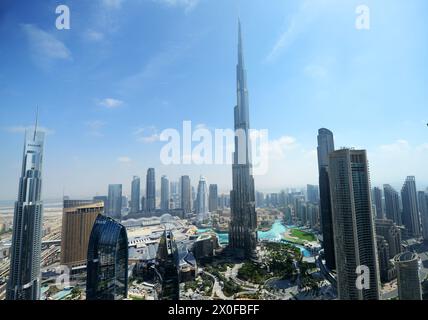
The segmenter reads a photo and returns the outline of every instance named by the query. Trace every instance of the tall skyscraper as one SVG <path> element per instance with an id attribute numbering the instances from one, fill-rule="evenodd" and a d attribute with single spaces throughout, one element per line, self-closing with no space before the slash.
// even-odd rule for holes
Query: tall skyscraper
<path id="1" fill-rule="evenodd" d="M 339 299 L 348 300 L 368 300 L 380 298 L 380 281 L 376 243 L 374 220 L 372 212 L 370 182 L 366 150 L 358 150 L 342 149 L 329 154 L 329 173 L 334 237 L 337 277 L 337 284 Z M 356 284 L 358 267 L 365 266 L 369 269 L 368 289 L 361 289 Z"/>
<path id="2" fill-rule="evenodd" d="M 156 186 L 155 173 L 155 169 L 153 168 L 149 168 L 147 172 L 146 183 L 146 211 L 148 212 L 152 212 L 156 210 Z"/>
<path id="3" fill-rule="evenodd" d="M 382 191 L 380 188 L 376 187 L 374 187 L 373 190 L 373 198 L 374 204 L 376 211 L 376 215 L 377 219 L 383 219 L 384 217 L 383 211 L 382 196 Z"/>
<path id="4" fill-rule="evenodd" d="M 170 184 L 169 186 L 169 181 L 165 175 L 161 177 L 161 209 L 164 210 L 169 210 L 170 208 L 170 194 L 169 190 Z"/>
<path id="5" fill-rule="evenodd" d="M 406 180 L 401 191 L 402 199 L 403 210 L 402 215 L 402 220 L 404 225 L 406 229 L 406 235 L 409 237 L 416 238 L 421 236 L 421 235 L 418 204 L 417 199 L 417 195 L 415 177 L 409 176 Z"/>
<path id="6" fill-rule="evenodd" d="M 103 213 L 104 209 L 104 203 L 100 202 L 94 203 L 93 201 L 81 200 L 64 200 L 63 203 L 62 228 L 61 239 L 61 265 L 65 265 L 70 268 L 86 265 L 87 253 L 89 238 L 95 221 L 98 215 Z"/>
<path id="7" fill-rule="evenodd" d="M 170 187 L 171 209 L 179 209 L 181 206 L 180 184 L 179 182 L 173 181 L 170 183 Z"/>
<path id="8" fill-rule="evenodd" d="M 411 252 L 406 252 L 398 255 L 394 258 L 394 262 L 396 266 L 397 272 L 397 280 L 399 300 L 422 300 L 421 280 L 420 279 L 419 271 L 418 254 Z"/>
<path id="9" fill-rule="evenodd" d="M 130 212 L 131 214 L 135 214 L 139 212 L 140 210 L 140 178 L 136 176 L 134 176 L 132 181 L 131 188 L 131 208 Z"/>
<path id="10" fill-rule="evenodd" d="M 128 286 L 128 241 L 126 228 L 114 220 L 103 215 L 98 215 L 93 226 L 88 246 L 87 267 L 86 300 L 121 300 L 127 298 Z"/>
<path id="11" fill-rule="evenodd" d="M 179 256 L 177 246 L 172 232 L 165 230 L 164 234 L 161 236 L 156 258 L 156 264 L 155 268 L 156 276 L 156 283 L 155 287 L 157 294 L 158 300 L 179 300 Z"/>
<path id="12" fill-rule="evenodd" d="M 108 190 L 108 209 L 107 216 L 111 217 L 111 218 L 119 220 L 121 219 L 122 203 L 122 185 L 120 184 L 110 184 Z"/>
<path id="13" fill-rule="evenodd" d="M 418 199 L 419 209 L 421 217 L 422 229 L 422 235 L 425 241 L 428 241 L 428 194 L 422 191 L 418 191 Z"/>
<path id="14" fill-rule="evenodd" d="M 249 131 L 250 127 L 249 116 L 249 104 L 246 73 L 244 62 L 243 47 L 241 25 L 239 21 L 238 40 L 237 88 L 237 104 L 234 109 L 235 149 L 233 156 L 232 176 L 233 184 L 233 188 L 230 194 L 231 202 L 231 219 L 229 229 L 229 247 L 238 251 L 243 255 L 247 257 L 254 256 L 257 243 L 257 216 L 255 208 L 255 196 L 254 179 L 252 175 L 252 171 L 250 141 Z"/>
<path id="15" fill-rule="evenodd" d="M 6 299 L 11 300 L 38 300 L 40 297 L 40 279 L 41 247 L 43 204 L 41 200 L 42 184 L 42 173 L 44 138 L 44 133 L 37 130 L 37 120 L 34 132 L 26 132 L 23 154 L 22 169 L 19 184 L 19 189 L 18 198 L 15 203 L 13 225 L 12 246 L 10 252 L 10 265 Z"/>
<path id="16" fill-rule="evenodd" d="M 319 190 L 318 186 L 308 184 L 307 187 L 307 201 L 314 204 L 317 204 L 319 200 Z"/>
<path id="17" fill-rule="evenodd" d="M 210 184 L 209 189 L 209 212 L 214 212 L 218 210 L 218 186 L 215 184 Z"/>
<path id="18" fill-rule="evenodd" d="M 193 210 L 190 209 L 192 208 L 191 203 L 191 186 L 190 177 L 188 176 L 182 176 L 181 179 L 181 207 L 184 211 L 184 213 L 189 213 Z"/>
<path id="19" fill-rule="evenodd" d="M 385 184 L 384 186 L 385 208 L 385 212 L 386 218 L 391 220 L 398 225 L 402 225 L 402 222 L 400 208 L 400 201 L 398 192 L 392 188 L 389 184 Z"/>
<path id="20" fill-rule="evenodd" d="M 195 212 L 196 210 L 197 218 L 198 222 L 202 222 L 209 218 L 208 197 L 208 193 L 206 180 L 205 178 L 201 176 L 200 179 L 198 186 L 196 202 L 196 207 Z"/>
<path id="21" fill-rule="evenodd" d="M 386 219 L 376 219 L 375 223 L 376 231 L 376 235 L 383 237 L 388 243 L 389 251 L 388 259 L 392 259 L 398 254 L 402 252 L 401 239 L 402 241 L 401 234 L 401 230 L 392 220 Z"/>
<path id="22" fill-rule="evenodd" d="M 330 194 L 330 185 L 328 172 L 329 162 L 329 154 L 334 151 L 334 143 L 333 134 L 329 129 L 321 128 L 318 133 L 318 144 L 317 151 L 318 157 L 319 179 L 320 207 L 320 213 L 322 229 L 323 241 L 322 241 L 326 263 L 326 265 L 330 270 L 335 269 L 335 259 L 334 240 L 333 233 L 332 214 Z"/>
<path id="23" fill-rule="evenodd" d="M 388 243 L 383 236 L 376 236 L 377 248 L 378 256 L 379 268 L 380 278 L 382 283 L 384 283 L 388 282 L 389 278 L 390 261 L 389 256 L 389 247 Z"/>

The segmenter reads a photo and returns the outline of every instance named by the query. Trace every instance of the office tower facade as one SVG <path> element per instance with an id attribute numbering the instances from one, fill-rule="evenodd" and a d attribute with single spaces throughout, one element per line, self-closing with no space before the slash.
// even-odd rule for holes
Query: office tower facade
<path id="1" fill-rule="evenodd" d="M 339 299 L 346 300 L 371 300 L 380 298 L 380 283 L 374 221 L 374 217 L 372 213 L 370 182 L 366 150 L 358 150 L 342 149 L 329 154 L 329 173 L 334 235 L 334 240 L 337 276 L 337 284 Z M 366 266 L 369 271 L 369 288 L 361 290 L 356 285 L 358 266 Z"/>
<path id="2" fill-rule="evenodd" d="M 399 300 L 422 300 L 422 295 L 421 282 L 419 273 L 419 269 L 418 254 L 411 252 L 405 252 L 398 255 L 394 258 L 394 262 L 396 266 L 397 272 L 397 278 L 398 292 Z"/>
<path id="3" fill-rule="evenodd" d="M 177 246 L 172 232 L 165 230 L 164 234 L 161 236 L 157 252 L 155 269 L 156 275 L 156 283 L 155 288 L 158 300 L 172 300 L 176 301 L 179 300 L 179 258 Z"/>
<path id="4" fill-rule="evenodd" d="M 401 234 L 401 230 L 392 220 L 386 219 L 376 219 L 375 223 L 376 229 L 376 235 L 383 237 L 388 243 L 389 251 L 388 259 L 392 259 L 398 254 L 402 252 L 401 239 L 402 241 Z"/>
<path id="5" fill-rule="evenodd" d="M 327 129 L 323 128 L 319 129 L 317 138 L 318 142 L 317 152 L 318 158 L 319 180 L 320 208 L 320 214 L 322 229 L 323 240 L 322 242 L 326 264 L 326 265 L 330 270 L 335 269 L 335 255 L 333 231 L 332 216 L 330 193 L 330 187 L 328 171 L 329 165 L 329 154 L 334 151 L 334 142 L 333 133 Z"/>
<path id="6" fill-rule="evenodd" d="M 210 184 L 209 189 L 209 212 L 216 212 L 218 209 L 218 188 L 217 184 Z"/>
<path id="7" fill-rule="evenodd" d="M 156 186 L 155 173 L 155 169 L 153 168 L 149 168 L 147 172 L 146 183 L 146 211 L 148 212 L 152 212 L 156 210 Z"/>
<path id="8" fill-rule="evenodd" d="M 418 193 L 418 199 L 419 209 L 421 217 L 422 229 L 422 234 L 424 241 L 428 241 L 428 194 L 422 191 L 421 191 L 419 192 Z"/>
<path id="9" fill-rule="evenodd" d="M 121 218 L 122 204 L 122 185 L 120 184 L 111 184 L 113 185 L 109 185 L 108 194 L 108 209 L 107 216 L 111 217 L 111 218 L 120 220 Z"/>
<path id="10" fill-rule="evenodd" d="M 312 230 L 314 230 L 318 231 L 320 228 L 319 209 L 319 205 L 311 203 L 308 203 L 307 206 L 307 214 L 309 226 Z"/>
<path id="11" fill-rule="evenodd" d="M 407 237 L 416 238 L 421 236 L 419 213 L 417 198 L 416 184 L 415 177 L 409 176 L 406 180 L 401 191 L 403 209 L 402 214 L 402 221 L 406 229 L 406 233 Z"/>
<path id="12" fill-rule="evenodd" d="M 196 201 L 196 207 L 195 209 L 197 217 L 198 222 L 202 222 L 209 218 L 208 197 L 208 193 L 206 180 L 205 178 L 201 176 L 199 181 L 198 186 Z"/>
<path id="13" fill-rule="evenodd" d="M 19 189 L 18 198 L 15 204 L 14 211 L 13 226 L 12 245 L 10 251 L 10 265 L 6 296 L 6 300 L 39 300 L 40 296 L 40 284 L 41 278 L 40 274 L 41 254 L 42 223 L 43 215 L 43 204 L 41 200 L 42 186 L 42 175 L 44 140 L 44 132 L 37 132 L 37 120 L 34 132 L 26 132 L 25 137 L 21 175 L 19 183 Z"/>
<path id="14" fill-rule="evenodd" d="M 252 173 L 251 155 L 249 129 L 250 129 L 249 116 L 249 104 L 246 72 L 244 62 L 241 26 L 239 21 L 237 79 L 237 104 L 234 109 L 234 127 L 236 135 L 235 140 L 235 150 L 233 155 L 232 176 L 233 188 L 230 194 L 231 208 L 231 219 L 229 227 L 229 247 L 240 252 L 243 256 L 250 257 L 254 256 L 257 243 L 257 216 L 255 208 L 255 196 L 254 179 Z"/>
<path id="15" fill-rule="evenodd" d="M 319 190 L 318 186 L 308 184 L 307 187 L 307 201 L 311 203 L 316 204 L 319 202 Z"/>
<path id="16" fill-rule="evenodd" d="M 62 228 L 61 239 L 61 265 L 65 265 L 70 268 L 86 265 L 87 253 L 89 238 L 95 221 L 99 214 L 102 214 L 104 210 L 104 203 L 102 202 L 94 203 L 93 201 L 81 200 L 64 200 L 63 203 Z"/>
<path id="17" fill-rule="evenodd" d="M 128 197 L 123 195 L 122 198 L 122 209 L 124 209 L 128 208 Z"/>
<path id="18" fill-rule="evenodd" d="M 256 206 L 257 208 L 261 208 L 264 207 L 265 198 L 263 193 L 261 192 L 256 192 Z"/>
<path id="19" fill-rule="evenodd" d="M 170 192 L 169 187 L 170 187 L 168 178 L 164 175 L 161 179 L 161 209 L 164 210 L 169 210 L 170 208 Z"/>
<path id="20" fill-rule="evenodd" d="M 128 242 L 127 233 L 125 227 L 111 218 L 102 215 L 98 215 L 91 232 L 88 248 L 87 263 L 87 272 L 86 295 L 86 300 L 121 300 L 127 298 L 128 286 Z"/>
<path id="21" fill-rule="evenodd" d="M 177 209 L 181 208 L 181 202 L 180 187 L 180 183 L 175 181 L 172 181 L 170 184 L 171 203 L 171 209 Z"/>
<path id="22" fill-rule="evenodd" d="M 402 225 L 401 213 L 400 206 L 400 200 L 398 192 L 388 184 L 384 185 L 385 208 L 385 214 L 386 218 L 392 220 L 394 223 L 398 225 Z"/>
<path id="23" fill-rule="evenodd" d="M 373 189 L 373 205 L 375 206 L 376 214 L 376 218 L 379 219 L 383 219 L 384 217 L 383 209 L 382 196 L 382 191 L 380 188 L 376 187 L 374 188 Z"/>
<path id="24" fill-rule="evenodd" d="M 190 177 L 188 176 L 182 176 L 181 179 L 181 209 L 183 209 L 185 214 L 186 213 L 190 213 L 192 211 L 191 198 L 191 186 Z"/>
<path id="25" fill-rule="evenodd" d="M 131 185 L 131 206 L 130 210 L 131 214 L 135 214 L 139 212 L 140 212 L 140 188 L 141 190 L 140 178 L 136 176 L 134 176 Z"/>
<path id="26" fill-rule="evenodd" d="M 384 283 L 388 282 L 389 276 L 388 277 L 389 265 L 389 247 L 388 243 L 383 236 L 376 236 L 377 247 L 379 266 L 379 270 L 381 282 Z"/>
<path id="27" fill-rule="evenodd" d="M 142 196 L 141 199 L 141 207 L 143 211 L 145 210 L 146 206 L 146 200 L 145 196 Z"/>

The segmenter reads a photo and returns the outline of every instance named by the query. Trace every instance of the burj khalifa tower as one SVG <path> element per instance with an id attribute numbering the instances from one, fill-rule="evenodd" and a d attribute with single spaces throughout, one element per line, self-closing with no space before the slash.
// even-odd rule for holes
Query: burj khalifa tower
<path id="1" fill-rule="evenodd" d="M 245 65 L 244 64 L 242 34 L 240 21 L 239 20 L 237 80 L 237 104 L 234 109 L 235 145 L 235 151 L 233 155 L 233 165 L 232 169 L 233 179 L 233 189 L 231 192 L 231 220 L 229 228 L 229 247 L 237 252 L 237 254 L 246 258 L 254 258 L 257 242 L 257 217 L 255 207 L 255 196 L 254 179 L 252 174 L 249 115 L 249 103 Z"/>

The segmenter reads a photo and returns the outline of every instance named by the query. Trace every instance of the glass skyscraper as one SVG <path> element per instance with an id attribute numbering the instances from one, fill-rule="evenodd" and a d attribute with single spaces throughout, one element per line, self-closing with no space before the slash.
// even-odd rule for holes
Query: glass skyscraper
<path id="1" fill-rule="evenodd" d="M 86 300 L 121 300 L 127 298 L 128 286 L 128 242 L 127 233 L 125 227 L 111 218 L 99 214 L 93 226 L 89 241 L 87 260 L 87 272 L 86 295 Z"/>
<path id="2" fill-rule="evenodd" d="M 114 185 L 109 185 L 108 194 L 108 198 L 107 215 L 112 218 L 120 220 L 121 219 L 122 203 L 122 185 L 120 184 L 112 184 Z"/>
<path id="3" fill-rule="evenodd" d="M 372 211 L 370 181 L 366 151 L 360 150 L 342 149 L 329 154 L 329 172 L 334 241 L 336 264 L 338 297 L 342 300 L 376 300 L 380 298 L 380 278 L 376 242 L 374 219 Z M 362 274 L 357 268 L 362 266 L 367 267 L 369 272 L 364 271 L 364 276 L 369 276 L 364 282 L 365 286 L 357 287 L 358 275 Z"/>
<path id="4" fill-rule="evenodd" d="M 23 154 L 22 169 L 19 185 L 18 199 L 15 203 L 13 226 L 12 246 L 10 252 L 10 267 L 6 298 L 8 300 L 39 300 L 40 296 L 40 278 L 42 225 L 43 205 L 41 200 L 42 184 L 42 173 L 44 138 L 44 133 L 37 131 L 37 122 L 34 132 L 26 132 Z"/>
<path id="5" fill-rule="evenodd" d="M 180 180 L 181 184 L 181 209 L 183 209 L 185 214 L 186 213 L 190 213 L 192 211 L 191 196 L 191 186 L 190 177 L 188 176 L 182 176 Z"/>
<path id="6" fill-rule="evenodd" d="M 198 222 L 201 222 L 209 218 L 208 197 L 208 193 L 206 180 L 204 177 L 200 177 L 200 180 L 198 186 L 196 202 L 196 210 L 197 218 Z"/>
<path id="7" fill-rule="evenodd" d="M 402 212 L 402 221 L 405 227 L 405 233 L 407 237 L 414 237 L 416 238 L 421 236 L 421 229 L 419 213 L 417 194 L 416 184 L 415 177 L 409 175 L 406 180 L 401 191 L 403 211 Z"/>
<path id="8" fill-rule="evenodd" d="M 334 243 L 333 232 L 332 215 L 330 193 L 330 185 L 328 172 L 329 164 L 329 154 L 334 151 L 334 141 L 333 134 L 329 129 L 321 128 L 318 133 L 318 143 L 317 152 L 318 156 L 319 178 L 320 206 L 320 213 L 322 229 L 324 254 L 327 267 L 331 270 L 335 268 L 335 262 Z"/>
<path id="9" fill-rule="evenodd" d="M 136 176 L 134 176 L 132 181 L 131 188 L 131 211 L 130 209 L 131 214 L 135 214 L 139 212 L 140 210 L 140 178 Z"/>
<path id="10" fill-rule="evenodd" d="M 146 181 L 146 210 L 147 212 L 151 212 L 155 211 L 156 207 L 156 188 L 155 173 L 155 169 L 153 168 L 149 168 L 147 172 Z"/>
<path id="11" fill-rule="evenodd" d="M 257 216 L 255 208 L 255 196 L 254 181 L 252 173 L 250 142 L 249 131 L 250 127 L 249 118 L 249 104 L 246 72 L 244 62 L 243 47 L 241 25 L 239 21 L 238 26 L 238 62 L 236 70 L 237 74 L 237 104 L 234 109 L 235 149 L 233 156 L 232 175 L 233 188 L 230 195 L 231 200 L 231 219 L 229 229 L 229 248 L 235 250 L 238 254 L 249 258 L 254 256 L 257 243 Z"/>
<path id="12" fill-rule="evenodd" d="M 211 184 L 209 187 L 209 212 L 213 212 L 217 211 L 218 207 L 218 188 L 217 184 Z"/>
<path id="13" fill-rule="evenodd" d="M 385 208 L 385 212 L 386 218 L 391 220 L 398 225 L 402 225 L 402 221 L 400 209 L 400 200 L 398 192 L 392 188 L 389 184 L 385 184 L 384 186 Z"/>
<path id="14" fill-rule="evenodd" d="M 164 210 L 169 210 L 170 208 L 170 192 L 169 187 L 170 187 L 168 178 L 164 175 L 161 179 L 161 209 Z"/>

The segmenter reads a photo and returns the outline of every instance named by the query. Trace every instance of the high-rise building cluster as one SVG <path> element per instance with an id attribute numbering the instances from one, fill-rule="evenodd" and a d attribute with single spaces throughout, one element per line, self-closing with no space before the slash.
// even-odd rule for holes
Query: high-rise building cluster
<path id="1" fill-rule="evenodd" d="M 218 245 L 217 235 L 213 230 L 208 236 L 197 234 L 206 225 L 214 229 L 220 225 L 219 221 L 213 222 L 213 216 L 220 220 L 224 208 L 231 208 L 226 234 L 228 242 L 227 250 L 235 258 L 254 261 L 258 259 L 258 229 L 256 208 L 265 209 L 274 208 L 283 213 L 284 224 L 296 226 L 301 229 L 311 229 L 319 234 L 322 246 L 317 260 L 333 280 L 339 300 L 376 300 L 382 298 L 381 284 L 397 279 L 399 298 L 403 300 L 422 300 L 419 255 L 412 251 L 410 243 L 422 239 L 428 242 L 428 193 L 417 189 L 415 176 L 406 177 L 400 193 L 389 184 L 371 187 L 369 164 L 367 151 L 349 148 L 335 149 L 333 132 L 325 128 L 319 129 L 317 139 L 318 173 L 318 185 L 307 184 L 305 189 L 288 189 L 275 193 L 264 193 L 255 190 L 251 154 L 249 104 L 241 25 L 239 21 L 237 77 L 237 102 L 234 108 L 234 128 L 243 134 L 235 139 L 232 169 L 232 189 L 230 194 L 219 194 L 218 184 L 210 184 L 202 175 L 197 184 L 192 185 L 190 176 L 182 175 L 178 181 L 172 181 L 165 175 L 161 176 L 159 194 L 156 188 L 156 172 L 154 168 L 147 169 L 144 193 L 139 176 L 132 177 L 130 200 L 124 195 L 122 184 L 109 184 L 106 196 L 96 196 L 91 200 L 79 200 L 63 199 L 60 262 L 70 270 L 73 276 L 84 269 L 86 273 L 86 300 L 114 300 L 127 298 L 130 252 L 126 222 L 142 219 L 148 225 L 158 218 L 164 229 L 158 230 L 158 247 L 151 246 L 143 255 L 150 256 L 150 268 L 144 266 L 156 281 L 154 288 L 157 298 L 163 300 L 178 300 L 180 296 L 181 269 L 184 264 L 191 274 L 196 268 L 187 243 L 179 249 L 173 232 L 167 229 L 173 216 L 188 219 L 195 227 L 193 252 L 197 259 L 212 258 Z M 26 134 L 18 196 L 15 205 L 9 275 L 6 298 L 12 300 L 35 300 L 40 299 L 43 207 L 41 192 L 44 134 L 37 130 L 37 121 L 35 130 Z M 156 243 L 155 237 L 138 236 L 132 245 L 137 252 L 143 245 Z"/>
<path id="2" fill-rule="evenodd" d="M 318 140 L 318 155 L 321 220 L 323 241 L 324 259 L 327 268 L 335 272 L 339 299 L 371 300 L 381 298 L 380 285 L 398 277 L 399 297 L 405 300 L 410 296 L 414 299 L 421 299 L 419 286 L 421 282 L 418 264 L 418 256 L 404 248 L 402 239 L 418 239 L 426 233 L 427 209 L 427 195 L 424 191 L 417 192 L 415 176 L 407 177 L 401 190 L 401 196 L 390 184 L 385 184 L 382 189 L 378 187 L 371 188 L 367 154 L 365 150 L 343 149 L 335 150 L 333 134 L 329 129 L 319 129 Z M 409 290 L 409 281 L 413 281 L 416 291 Z M 363 275 L 367 277 L 364 284 L 357 285 Z"/>

